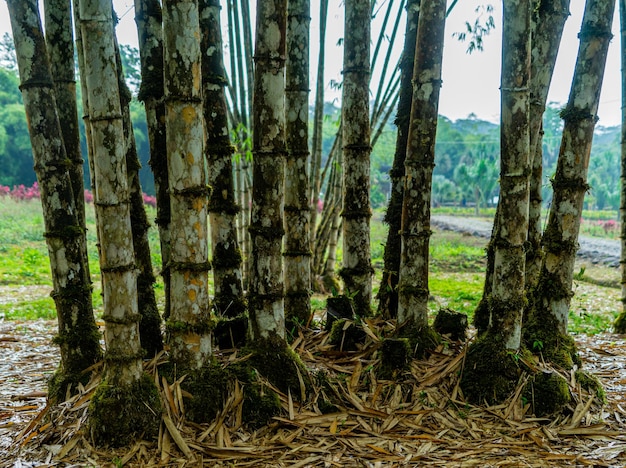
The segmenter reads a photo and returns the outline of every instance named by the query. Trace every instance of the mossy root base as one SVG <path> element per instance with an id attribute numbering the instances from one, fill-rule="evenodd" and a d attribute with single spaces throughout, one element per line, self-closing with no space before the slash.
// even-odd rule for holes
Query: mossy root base
<path id="1" fill-rule="evenodd" d="M 158 391 L 150 376 L 145 373 L 139 381 L 129 387 L 115 387 L 108 385 L 106 381 L 102 382 L 92 398 L 89 410 L 89 431 L 95 444 L 99 446 L 111 446 L 116 447 L 128 445 L 138 438 L 150 439 L 155 437 L 158 433 L 161 419 L 162 406 Z"/>

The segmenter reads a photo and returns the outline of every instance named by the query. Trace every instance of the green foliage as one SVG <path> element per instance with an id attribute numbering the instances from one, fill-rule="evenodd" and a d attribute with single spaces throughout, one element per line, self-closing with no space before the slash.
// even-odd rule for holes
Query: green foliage
<path id="1" fill-rule="evenodd" d="M 0 67 L 9 71 L 17 72 L 17 62 L 14 43 L 11 34 L 5 32 L 0 40 Z"/>

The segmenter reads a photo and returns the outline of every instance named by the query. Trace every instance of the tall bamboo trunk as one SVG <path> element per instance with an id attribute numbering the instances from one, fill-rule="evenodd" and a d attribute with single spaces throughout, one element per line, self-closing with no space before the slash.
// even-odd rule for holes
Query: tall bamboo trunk
<path id="1" fill-rule="evenodd" d="M 137 25 L 141 63 L 141 73 L 142 79 L 138 99 L 144 103 L 147 125 L 150 150 L 150 164 L 154 177 L 157 202 L 157 216 L 155 221 L 158 227 L 161 256 L 161 272 L 164 288 L 164 307 L 163 316 L 167 319 L 170 313 L 170 276 L 169 263 L 171 254 L 170 235 L 171 212 L 170 208 L 166 142 L 163 63 L 162 12 L 160 2 L 156 0 L 135 0 L 135 20 Z"/>
<path id="2" fill-rule="evenodd" d="M 158 431 L 160 404 L 154 383 L 143 371 L 139 326 L 140 317 L 137 299 L 137 277 L 132 234 L 128 180 L 116 61 L 112 5 L 108 2 L 85 0 L 80 2 L 79 17 L 84 55 L 84 77 L 88 94 L 89 116 L 94 173 L 95 199 L 100 247 L 100 265 L 103 286 L 106 354 L 103 380 L 91 401 L 89 429 L 97 444 L 116 445 L 127 443 L 141 433 L 150 437 Z"/>
<path id="3" fill-rule="evenodd" d="M 616 333 L 626 333 L 626 0 L 619 0 L 620 27 L 621 69 L 622 107 L 622 119 L 620 149 L 621 155 L 621 169 L 620 180 L 621 184 L 620 203 L 620 229 L 621 251 L 620 261 L 621 279 L 621 293 L 622 311 L 614 322 L 614 329 Z"/>
<path id="4" fill-rule="evenodd" d="M 27 118 L 34 160 L 34 166 L 40 187 L 45 229 L 45 237 L 48 249 L 53 283 L 53 296 L 57 310 L 58 330 L 57 342 L 60 346 L 61 356 L 61 366 L 51 382 L 50 393 L 51 400 L 64 399 L 69 386 L 73 386 L 72 393 L 76 390 L 76 385 L 90 376 L 80 374 L 101 358 L 98 330 L 94 320 L 91 297 L 91 286 L 86 256 L 85 231 L 80 222 L 63 140 L 63 135 L 57 112 L 49 61 L 36 1 L 8 1 L 23 99 Z"/>
<path id="5" fill-rule="evenodd" d="M 612 35 L 611 29 L 615 0 L 587 0 L 580 36 L 580 43 L 573 81 L 567 106 L 561 113 L 564 125 L 556 172 L 553 182 L 554 194 L 544 238 L 545 256 L 543 260 L 537 291 L 534 295 L 535 306 L 534 315 L 536 325 L 555 334 L 566 334 L 572 290 L 573 271 L 584 198 L 588 189 L 587 176 L 593 133 L 597 119 L 597 112 L 608 47 Z M 544 347 L 550 346 L 554 343 L 544 343 Z"/>
<path id="6" fill-rule="evenodd" d="M 540 6 L 533 14 L 533 29 L 530 91 L 531 95 L 530 120 L 530 141 L 531 163 L 528 246 L 526 253 L 526 270 L 525 284 L 527 290 L 535 286 L 538 279 L 541 263 L 542 218 L 541 214 L 542 198 L 542 120 L 546 105 L 547 97 L 565 22 L 569 14 L 569 0 L 562 0 L 547 2 L 536 0 Z"/>
<path id="7" fill-rule="evenodd" d="M 337 196 L 335 192 L 332 188 L 337 182 L 341 188 L 341 178 L 338 183 L 337 180 L 341 176 L 339 165 L 333 164 L 328 183 L 324 205 L 319 224 L 316 234 L 313 259 L 312 264 L 312 274 L 316 277 L 322 274 L 324 259 L 324 255 L 327 249 L 332 221 L 335 211 L 339 212 L 341 207 L 338 200 L 341 200 L 341 195 Z"/>
<path id="8" fill-rule="evenodd" d="M 77 218 L 82 227 L 85 228 L 85 213 L 83 159 L 80 148 L 74 60 L 74 51 L 72 27 L 71 3 L 66 0 L 46 0 L 44 4 L 45 16 L 45 27 L 46 43 L 50 60 L 51 70 L 59 119 L 63 124 L 61 128 L 66 154 L 72 164 L 68 169 L 72 184 L 77 212 Z"/>
<path id="9" fill-rule="evenodd" d="M 400 63 L 401 73 L 400 93 L 395 121 L 397 128 L 396 144 L 392 168 L 390 172 L 391 186 L 391 194 L 385 215 L 384 221 L 389 227 L 384 252 L 384 267 L 378 295 L 378 312 L 386 318 L 392 318 L 397 316 L 398 301 L 398 273 L 400 268 L 401 246 L 400 232 L 401 228 L 401 217 L 404 188 L 405 161 L 410 119 L 412 96 L 412 82 L 415 54 L 418 16 L 420 0 L 410 0 L 407 4 L 407 19 L 403 52 Z"/>
<path id="10" fill-rule="evenodd" d="M 119 48 L 116 39 L 116 56 L 118 80 L 118 86 L 120 93 L 123 126 L 124 130 L 126 163 L 130 198 L 130 212 L 135 261 L 137 268 L 137 292 L 139 312 L 141 316 L 139 330 L 142 347 L 147 356 L 152 357 L 163 349 L 163 340 L 161 332 L 161 318 L 158 310 L 154 288 L 155 279 L 152 263 L 148 235 L 150 225 L 147 218 L 139 176 L 141 165 L 138 157 L 130 111 L 130 103 L 133 95 L 125 82 Z"/>
<path id="11" fill-rule="evenodd" d="M 309 0 L 289 0 L 288 5 L 287 34 L 286 92 L 286 137 L 287 155 L 285 169 L 285 203 L 284 224 L 285 228 L 284 251 L 285 291 L 285 319 L 290 330 L 297 325 L 306 326 L 310 320 L 311 310 L 310 298 L 311 282 L 311 248 L 309 238 L 309 225 L 310 215 L 308 177 L 308 167 L 309 151 L 308 143 L 309 104 L 309 41 L 310 7 Z"/>
<path id="12" fill-rule="evenodd" d="M 104 305 L 104 319 L 107 326 L 105 363 L 106 380 L 113 385 L 128 386 L 139 380 L 142 372 L 141 351 L 138 329 L 139 316 L 137 301 L 136 272 L 130 217 L 129 193 L 122 122 L 113 36 L 111 6 L 105 2 L 85 0 L 80 3 L 81 26 L 86 67 L 84 75 L 89 95 L 89 113 L 92 133 L 94 177 L 96 187 L 94 197 L 99 224 L 98 228 L 101 252 L 100 263 L 102 274 Z"/>
<path id="13" fill-rule="evenodd" d="M 252 246 L 250 268 L 249 305 L 251 336 L 254 340 L 273 337 L 285 339 L 284 288 L 281 248 L 284 231 L 283 218 L 284 214 L 285 134 L 285 70 L 287 5 L 285 0 L 267 0 L 257 5 L 253 118 L 253 176 L 251 221 L 249 228 Z"/>
<path id="14" fill-rule="evenodd" d="M 372 277 L 373 271 L 370 258 L 370 238 L 369 225 L 371 214 L 369 197 L 370 155 L 369 88 L 370 70 L 370 9 L 371 3 L 367 0 L 345 0 L 345 31 L 350 33 L 344 39 L 342 110 L 344 174 L 343 235 L 343 266 L 340 274 L 343 280 L 346 294 L 353 296 L 356 314 L 363 316 L 369 315 L 371 311 Z"/>
<path id="15" fill-rule="evenodd" d="M 95 193 L 95 169 L 93 163 L 93 147 L 91 135 L 91 127 L 89 115 L 89 95 L 85 79 L 79 80 L 81 91 L 81 97 L 83 112 L 82 118 L 85 130 L 85 137 L 87 149 L 87 158 L 89 170 L 89 178 L 91 191 Z M 75 47 L 79 71 L 80 75 L 83 76 L 86 68 L 84 56 L 84 51 L 82 37 L 80 14 L 80 0 L 72 0 L 75 29 Z M 100 242 L 98 237 L 97 247 L 99 256 L 101 256 Z M 94 210 L 96 224 L 98 224 L 98 211 Z M 96 232 L 97 236 L 99 236 L 99 232 Z"/>
<path id="16" fill-rule="evenodd" d="M 503 345 L 508 350 L 519 350 L 521 335 L 521 322 L 524 305 L 525 261 L 524 248 L 528 232 L 529 180 L 530 172 L 530 141 L 529 128 L 530 94 L 530 2 L 526 0 L 504 1 L 504 22 L 501 85 L 501 140 L 500 203 L 494 236 L 494 270 L 492 291 L 489 300 L 490 314 L 487 332 L 502 339 Z"/>
<path id="17" fill-rule="evenodd" d="M 209 191 L 206 179 L 204 151 L 204 132 L 201 96 L 201 60 L 198 4 L 196 0 L 166 0 L 163 5 L 164 57 L 164 72 L 166 115 L 166 131 L 170 202 L 171 206 L 170 315 L 167 325 L 171 351 L 173 361 L 184 368 L 198 369 L 206 363 L 212 352 L 210 326 L 210 310 L 208 284 L 208 237 L 207 210 Z"/>
<path id="18" fill-rule="evenodd" d="M 208 181 L 213 190 L 209 202 L 209 218 L 210 222 L 214 287 L 214 308 L 219 315 L 229 317 L 240 317 L 246 310 L 242 280 L 242 258 L 236 228 L 236 215 L 240 209 L 235 198 L 233 171 L 233 158 L 234 148 L 231 144 L 224 87 L 228 84 L 223 64 L 223 53 L 220 22 L 220 0 L 200 0 L 200 26 L 202 33 L 202 50 L 207 51 L 203 55 L 203 100 L 206 132 L 206 143 L 205 152 L 208 169 Z"/>
<path id="19" fill-rule="evenodd" d="M 405 163 L 404 195 L 402 207 L 401 230 L 402 244 L 398 288 L 398 323 L 407 323 L 410 328 L 421 330 L 428 326 L 428 270 L 430 227 L 430 214 L 432 175 L 434 165 L 439 96 L 441 85 L 441 76 L 446 6 L 445 0 L 422 0 L 418 24 L 413 75 L 413 88 L 411 114 Z"/>
<path id="20" fill-rule="evenodd" d="M 500 146 L 500 198 L 495 220 L 489 260 L 493 262 L 493 269 L 485 281 L 492 281 L 490 294 L 482 299 L 481 336 L 469 346 L 461 383 L 461 387 L 467 400 L 478 403 L 499 403 L 509 397 L 519 381 L 520 367 L 513 358 L 521 347 L 522 317 L 525 304 L 525 246 L 528 230 L 530 160 L 530 136 L 529 131 L 530 101 L 531 31 L 531 2 L 527 0 L 504 0 L 502 50 Z"/>
<path id="21" fill-rule="evenodd" d="M 333 166 L 333 171 L 336 173 L 332 179 L 332 185 L 329 180 L 329 189 L 326 193 L 331 193 L 333 197 L 329 200 L 330 208 L 330 225 L 328 237 L 328 246 L 326 259 L 323 266 L 322 275 L 322 282 L 326 290 L 331 293 L 335 290 L 339 291 L 339 283 L 336 272 L 337 248 L 338 248 L 341 225 L 342 185 L 343 176 L 341 168 L 342 166 L 342 152 L 337 150 L 337 162 Z"/>

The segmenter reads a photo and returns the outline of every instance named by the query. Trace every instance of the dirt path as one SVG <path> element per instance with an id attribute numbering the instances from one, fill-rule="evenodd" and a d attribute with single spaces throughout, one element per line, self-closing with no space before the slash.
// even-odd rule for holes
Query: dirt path
<path id="1" fill-rule="evenodd" d="M 620 243 L 618 240 L 594 238 L 585 236 L 579 236 L 579 248 L 577 255 L 579 258 L 588 260 L 591 264 L 600 264 L 617 268 L 619 267 L 620 253 Z M 460 217 L 440 215 L 430 217 L 432 225 L 444 230 L 451 230 L 457 232 L 466 232 L 472 235 L 482 237 L 489 238 L 492 230 L 492 223 L 469 217 Z"/>

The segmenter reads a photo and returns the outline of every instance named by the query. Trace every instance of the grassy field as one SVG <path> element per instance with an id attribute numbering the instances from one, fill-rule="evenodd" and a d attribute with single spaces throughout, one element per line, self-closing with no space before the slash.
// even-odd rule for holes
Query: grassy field
<path id="1" fill-rule="evenodd" d="M 0 197 L 0 317 L 10 320 L 55 319 L 54 303 L 48 294 L 51 290 L 50 269 L 43 235 L 44 229 L 39 200 L 17 202 L 5 197 Z M 485 264 L 484 248 L 486 240 L 445 231 L 435 231 L 431 241 L 430 289 L 432 298 L 430 305 L 433 312 L 442 307 L 448 307 L 468 314 L 471 318 L 474 309 L 482 294 Z M 595 333 L 608 331 L 621 306 L 619 299 L 619 273 L 618 269 L 589 265 L 578 265 L 581 272 L 577 277 L 574 287 L 576 293 L 570 314 L 570 328 L 573 333 Z M 102 305 L 97 254 L 95 222 L 92 205 L 88 205 L 88 247 L 90 254 L 90 269 L 94 286 L 93 296 L 96 313 L 100 314 Z M 381 222 L 382 214 L 377 212 L 372 219 L 372 263 L 376 266 L 375 292 L 381 275 L 386 228 Z M 600 223 L 604 218 L 588 217 L 591 228 L 585 234 L 612 238 L 615 234 L 610 224 L 606 230 Z M 156 229 L 152 227 L 150 234 L 153 261 L 156 271 L 161 263 Z M 312 300 L 313 309 L 324 309 L 325 299 L 316 295 Z M 149 219 L 153 219 L 157 212 L 147 205 Z M 162 286 L 157 283 L 157 297 L 162 299 Z"/>

